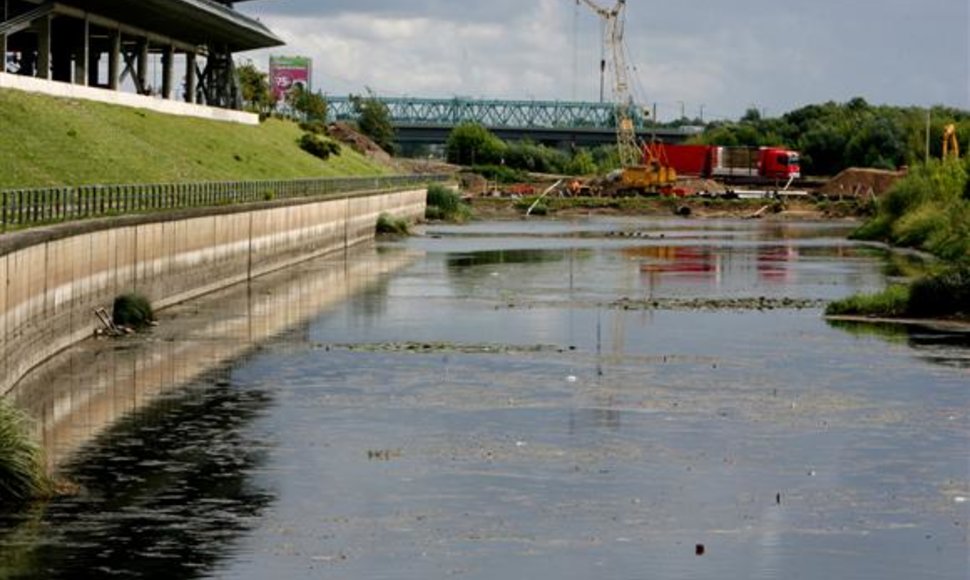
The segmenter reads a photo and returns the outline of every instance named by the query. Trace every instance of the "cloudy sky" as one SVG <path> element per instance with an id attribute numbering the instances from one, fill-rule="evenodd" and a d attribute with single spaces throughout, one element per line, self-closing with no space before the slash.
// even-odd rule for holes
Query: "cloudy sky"
<path id="1" fill-rule="evenodd" d="M 637 99 L 645 104 L 657 103 L 661 121 L 679 117 L 681 110 L 696 117 L 703 105 L 705 118 L 736 118 L 752 105 L 775 116 L 806 104 L 861 96 L 874 103 L 905 105 L 945 104 L 970 110 L 970 0 L 814 0 L 807 2 L 782 2 L 778 0 L 627 0 L 626 37 Z M 272 54 L 311 56 L 314 61 L 314 88 L 329 94 L 361 93 L 366 86 L 383 95 L 520 99 L 598 100 L 599 92 L 600 23 L 593 12 L 571 0 L 263 0 L 238 4 L 238 9 L 261 20 L 289 43 Z M 269 52 L 244 54 L 262 68 L 267 67 Z M 615 0 L 597 0 L 602 6 Z"/>

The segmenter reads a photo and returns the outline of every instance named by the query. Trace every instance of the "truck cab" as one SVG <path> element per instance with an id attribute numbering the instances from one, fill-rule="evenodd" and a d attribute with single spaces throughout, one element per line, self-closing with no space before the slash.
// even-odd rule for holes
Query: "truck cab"
<path id="1" fill-rule="evenodd" d="M 766 178 L 785 179 L 793 178 L 797 179 L 801 177 L 800 166 L 800 158 L 798 152 L 782 148 L 766 147 L 760 150 L 759 172 L 761 176 Z"/>

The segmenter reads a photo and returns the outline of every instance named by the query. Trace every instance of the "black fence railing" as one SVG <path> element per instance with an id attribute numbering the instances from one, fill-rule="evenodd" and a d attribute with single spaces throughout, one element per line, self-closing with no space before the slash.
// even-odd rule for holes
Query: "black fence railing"
<path id="1" fill-rule="evenodd" d="M 450 181 L 454 177 L 446 174 L 417 174 L 388 176 L 225 182 L 208 182 L 164 184 L 94 185 L 87 186 L 20 189 L 0 191 L 0 226 L 4 232 L 9 228 L 19 228 L 36 225 L 119 215 L 194 208 L 223 206 L 281 199 L 331 197 L 371 191 L 400 189 Z"/>

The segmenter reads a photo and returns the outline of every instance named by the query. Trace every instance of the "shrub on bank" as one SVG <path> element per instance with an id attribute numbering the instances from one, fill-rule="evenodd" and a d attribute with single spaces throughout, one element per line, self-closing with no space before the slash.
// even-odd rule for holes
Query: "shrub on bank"
<path id="1" fill-rule="evenodd" d="M 925 277 L 913 283 L 910 291 L 909 314 L 921 317 L 952 316 L 970 316 L 970 263 L 964 263 L 947 270 L 937 275 Z"/>
<path id="2" fill-rule="evenodd" d="M 379 235 L 387 235 L 406 236 L 410 234 L 410 228 L 407 220 L 401 218 L 397 218 L 385 213 L 379 215 L 376 226 L 376 233 Z"/>
<path id="3" fill-rule="evenodd" d="M 433 184 L 427 189 L 426 208 L 426 219 L 459 222 L 464 222 L 471 218 L 471 211 L 468 205 L 463 202 L 457 192 L 439 184 Z"/>
<path id="4" fill-rule="evenodd" d="M 970 198 L 967 194 L 970 189 L 970 159 L 963 161 L 934 161 L 913 168 L 908 175 L 896 184 L 879 203 L 875 217 L 865 224 L 854 234 L 854 238 L 878 240 L 901 246 L 918 248 L 932 253 L 946 260 L 957 261 L 970 257 Z"/>
<path id="5" fill-rule="evenodd" d="M 49 493 L 50 485 L 44 473 L 41 450 L 31 438 L 27 426 L 27 420 L 23 414 L 12 407 L 8 401 L 0 398 L 0 506 L 16 503 L 22 503 Z"/>
<path id="6" fill-rule="evenodd" d="M 305 132 L 299 140 L 299 147 L 310 154 L 323 160 L 329 159 L 331 155 L 335 156 L 339 156 L 341 152 L 340 145 L 334 140 L 321 134 L 310 132 Z"/>
<path id="7" fill-rule="evenodd" d="M 117 297 L 114 302 L 113 306 L 112 319 L 115 325 L 136 329 L 144 328 L 156 320 L 150 301 L 145 297 L 136 293 L 131 293 Z"/>
<path id="8" fill-rule="evenodd" d="M 894 285 L 879 293 L 866 295 L 857 295 L 828 304 L 825 315 L 834 316 L 846 315 L 884 317 L 888 318 L 909 316 L 918 318 L 951 317 L 967 318 L 970 314 L 970 263 L 964 262 L 938 273 L 918 279 L 909 286 Z"/>

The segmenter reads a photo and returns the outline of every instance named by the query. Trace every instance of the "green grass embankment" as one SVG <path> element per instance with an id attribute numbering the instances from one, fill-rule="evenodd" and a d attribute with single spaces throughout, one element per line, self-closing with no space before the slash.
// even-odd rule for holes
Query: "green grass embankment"
<path id="1" fill-rule="evenodd" d="M 5 146 L 0 148 L 0 189 L 49 186 L 119 183 L 166 183 L 190 181 L 225 181 L 389 174 L 388 169 L 344 146 L 340 155 L 323 161 L 301 150 L 298 143 L 303 133 L 294 122 L 271 119 L 257 126 L 188 118 L 105 104 L 57 98 L 11 90 L 0 90 L 0 120 Z"/>
<path id="2" fill-rule="evenodd" d="M 914 168 L 907 177 L 896 184 L 878 204 L 876 215 L 854 234 L 855 238 L 883 241 L 895 246 L 915 248 L 935 255 L 942 261 L 929 275 L 916 279 L 908 286 L 894 286 L 878 294 L 855 296 L 831 304 L 825 314 L 832 316 L 856 316 L 970 319 L 970 158 L 963 160 L 934 161 Z"/>

